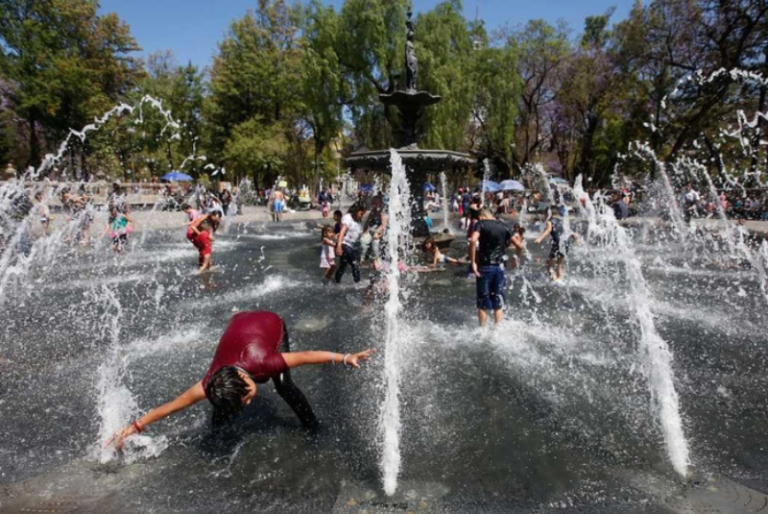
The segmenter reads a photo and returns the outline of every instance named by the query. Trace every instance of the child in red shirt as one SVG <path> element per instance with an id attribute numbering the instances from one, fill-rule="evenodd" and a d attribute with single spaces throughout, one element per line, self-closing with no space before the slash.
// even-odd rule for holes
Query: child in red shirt
<path id="1" fill-rule="evenodd" d="M 187 232 L 187 237 L 199 252 L 199 272 L 203 272 L 212 268 L 212 247 L 213 245 L 212 228 L 209 222 L 201 217 L 197 219 L 190 226 Z"/>

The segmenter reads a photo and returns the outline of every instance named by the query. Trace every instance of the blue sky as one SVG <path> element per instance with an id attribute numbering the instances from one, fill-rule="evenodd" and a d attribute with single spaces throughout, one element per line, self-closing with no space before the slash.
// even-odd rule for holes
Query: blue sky
<path id="1" fill-rule="evenodd" d="M 231 21 L 243 15 L 247 9 L 257 6 L 255 0 L 101 0 L 102 12 L 115 12 L 131 26 L 131 30 L 145 54 L 168 49 L 173 52 L 180 64 L 190 61 L 202 67 L 210 64 L 217 49 L 217 42 L 222 39 Z M 567 21 L 575 32 L 582 31 L 584 18 L 589 15 L 601 14 L 612 6 L 617 7 L 612 21 L 618 21 L 626 17 L 635 0 L 464 0 L 465 15 L 473 20 L 477 9 L 481 18 L 491 30 L 507 24 L 514 26 L 535 18 L 542 18 L 553 23 L 560 19 Z M 430 10 L 440 0 L 414 0 L 415 12 Z M 339 8 L 344 0 L 325 0 Z"/>

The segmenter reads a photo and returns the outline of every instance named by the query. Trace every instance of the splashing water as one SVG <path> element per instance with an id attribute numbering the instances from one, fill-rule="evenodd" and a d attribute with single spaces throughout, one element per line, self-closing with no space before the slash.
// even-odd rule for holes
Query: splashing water
<path id="1" fill-rule="evenodd" d="M 89 203 L 82 211 L 73 214 L 69 221 L 58 226 L 51 224 L 52 232 L 36 238 L 31 236 L 40 225 L 40 212 L 28 203 L 24 180 L 38 180 L 46 177 L 47 173 L 66 156 L 71 140 L 77 139 L 84 143 L 89 133 L 100 131 L 112 118 L 139 113 L 133 123 L 138 125 L 144 122 L 144 107 L 149 106 L 156 110 L 166 121 L 159 134 L 160 138 L 168 131 L 174 132 L 168 137 L 171 141 L 180 139 L 180 123 L 174 119 L 170 111 L 164 108 L 161 100 L 146 94 L 135 106 L 121 103 L 80 130 L 70 129 L 68 134 L 59 146 L 57 152 L 47 154 L 38 169 L 30 167 L 24 174 L 24 179 L 7 181 L 0 185 L 0 238 L 8 242 L 0 248 L 0 303 L 5 296 L 7 286 L 11 279 L 22 280 L 35 262 L 44 259 L 44 264 L 52 259 L 63 244 L 76 240 L 82 236 L 87 240 L 92 222 L 96 215 L 93 205 Z M 146 221 L 140 243 L 144 244 L 150 220 L 158 207 L 157 203 Z M 183 162 L 206 160 L 205 156 L 197 156 L 193 153 Z M 34 182 L 47 191 L 50 183 L 44 182 Z M 42 202 L 46 206 L 52 198 L 48 195 Z M 76 191 L 80 187 L 71 187 Z"/>
<path id="2" fill-rule="evenodd" d="M 450 231 L 449 222 L 449 214 L 451 206 L 451 203 L 447 193 L 447 178 L 445 172 L 441 172 L 440 175 L 441 186 L 443 202 L 443 228 Z"/>
<path id="3" fill-rule="evenodd" d="M 386 323 L 384 364 L 385 384 L 385 396 L 380 415 L 380 438 L 382 446 L 381 467 L 385 494 L 392 495 L 396 491 L 401 462 L 400 443 L 401 421 L 399 399 L 400 391 L 402 344 L 406 338 L 405 333 L 405 325 L 402 315 L 403 306 L 401 299 L 400 269 L 398 264 L 403 261 L 409 243 L 410 217 L 410 204 L 409 185 L 406 175 L 406 171 L 399 154 L 392 149 L 391 154 L 392 177 L 390 184 L 388 213 L 390 221 L 387 237 L 388 241 L 390 265 L 387 274 L 389 296 L 385 308 Z"/>
<path id="4" fill-rule="evenodd" d="M 489 161 L 486 157 L 483 162 L 484 166 L 484 170 L 482 186 L 482 192 L 481 205 L 486 208 L 486 203 L 487 189 L 489 181 L 490 181 L 492 172 L 490 166 Z"/>
<path id="5" fill-rule="evenodd" d="M 653 298 L 649 287 L 642 272 L 641 262 L 633 251 L 631 239 L 623 227 L 619 225 L 610 206 L 599 197 L 595 206 L 583 188 L 580 176 L 576 182 L 574 193 L 577 199 L 584 201 L 584 210 L 589 222 L 589 237 L 611 247 L 623 263 L 630 289 L 628 299 L 631 312 L 640 329 L 640 348 L 646 364 L 645 371 L 649 386 L 653 408 L 662 430 L 668 455 L 674 469 L 682 476 L 686 476 L 690 462 L 688 444 L 684 434 L 678 395 L 674 383 L 674 375 L 672 367 L 673 355 L 667 343 L 659 334 L 655 324 L 655 318 L 651 308 Z"/>
<path id="6" fill-rule="evenodd" d="M 131 392 L 124 383 L 129 356 L 123 352 L 120 343 L 120 329 L 123 312 L 122 307 L 113 290 L 103 286 L 100 293 L 94 294 L 94 302 L 104 303 L 105 309 L 102 319 L 103 336 L 109 338 L 109 346 L 107 358 L 98 368 L 97 375 L 98 412 L 100 419 L 97 445 L 95 449 L 99 462 L 104 463 L 111 461 L 118 455 L 113 446 L 105 446 L 111 436 L 137 416 L 139 409 L 136 400 Z M 167 439 L 164 435 L 156 438 L 142 435 L 135 435 L 126 440 L 124 451 L 125 461 L 129 463 L 145 458 L 159 455 L 167 446 Z"/>

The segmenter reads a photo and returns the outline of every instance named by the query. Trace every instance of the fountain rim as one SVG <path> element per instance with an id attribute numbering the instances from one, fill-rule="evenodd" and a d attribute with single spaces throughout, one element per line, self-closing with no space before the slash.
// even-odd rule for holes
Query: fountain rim
<path id="1" fill-rule="evenodd" d="M 418 163 L 420 169 L 428 171 L 440 171 L 449 170 L 453 167 L 467 167 L 475 165 L 476 161 L 469 154 L 450 150 L 430 149 L 394 149 L 401 157 L 404 163 L 408 165 Z M 385 171 L 390 169 L 390 155 L 391 149 L 383 150 L 356 152 L 351 154 L 344 160 L 347 165 L 357 169 L 368 169 L 376 171 Z"/>

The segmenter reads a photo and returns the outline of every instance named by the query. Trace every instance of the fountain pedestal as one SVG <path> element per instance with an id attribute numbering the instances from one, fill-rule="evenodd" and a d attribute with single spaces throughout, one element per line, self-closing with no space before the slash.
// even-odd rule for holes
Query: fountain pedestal
<path id="1" fill-rule="evenodd" d="M 420 149 L 417 144 L 424 138 L 424 129 L 420 122 L 426 107 L 439 103 L 442 97 L 423 91 L 418 91 L 416 87 L 418 64 L 413 45 L 414 31 L 410 10 L 407 14 L 407 38 L 405 58 L 406 74 L 406 90 L 397 90 L 390 94 L 380 94 L 379 99 L 390 111 L 389 119 L 396 148 L 407 170 L 411 194 L 414 204 L 412 234 L 417 237 L 430 235 L 424 219 L 423 190 L 427 174 L 468 168 L 475 163 L 469 154 L 459 152 L 436 149 Z M 390 150 L 354 152 L 345 161 L 346 165 L 354 170 L 359 169 L 383 172 L 390 171 Z"/>

